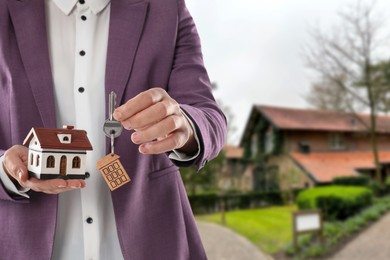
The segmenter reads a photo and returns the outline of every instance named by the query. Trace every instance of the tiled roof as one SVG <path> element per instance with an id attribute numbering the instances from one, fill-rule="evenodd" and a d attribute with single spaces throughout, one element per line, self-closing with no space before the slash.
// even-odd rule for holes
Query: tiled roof
<path id="1" fill-rule="evenodd" d="M 32 128 L 23 143 L 24 145 L 28 145 L 32 138 L 36 136 L 42 148 L 47 149 L 73 150 L 93 150 L 90 142 L 87 136 L 86 131 L 82 130 L 68 129 L 62 129 L 40 128 Z M 58 134 L 71 134 L 71 143 L 67 144 L 61 143 L 58 137 Z"/>
<path id="2" fill-rule="evenodd" d="M 328 131 L 351 132 L 356 132 L 367 131 L 366 127 L 356 118 L 356 116 L 350 113 L 345 113 L 320 110 L 299 109 L 276 107 L 259 105 L 255 108 L 277 127 L 281 129 L 300 130 L 321 130 Z M 377 125 L 377 133 L 390 133 L 390 116 L 378 116 Z M 360 114 L 359 117 L 370 126 L 369 114 Z"/>
<path id="3" fill-rule="evenodd" d="M 366 152 L 344 152 L 322 153 L 313 153 L 307 154 L 297 153 L 293 153 L 292 157 L 296 163 L 315 179 L 320 183 L 327 182 L 331 182 L 335 177 L 348 176 L 357 176 L 357 170 L 368 169 L 375 169 L 374 157 L 372 151 Z M 390 152 L 380 152 L 379 155 L 380 159 L 379 160 L 381 164 L 390 163 Z"/>
<path id="4" fill-rule="evenodd" d="M 241 159 L 243 156 L 243 148 L 237 146 L 229 145 L 225 145 L 223 149 L 223 150 L 225 153 L 225 157 L 229 159 Z"/>

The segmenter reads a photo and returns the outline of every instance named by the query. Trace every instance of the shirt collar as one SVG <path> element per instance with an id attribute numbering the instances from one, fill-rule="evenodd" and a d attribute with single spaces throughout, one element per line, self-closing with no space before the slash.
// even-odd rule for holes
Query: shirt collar
<path id="1" fill-rule="evenodd" d="M 57 6 L 65 15 L 69 15 L 72 11 L 78 2 L 78 0 L 53 0 L 53 1 Z M 95 15 L 102 11 L 110 2 L 110 0 L 85 0 L 85 4 L 89 6 Z"/>

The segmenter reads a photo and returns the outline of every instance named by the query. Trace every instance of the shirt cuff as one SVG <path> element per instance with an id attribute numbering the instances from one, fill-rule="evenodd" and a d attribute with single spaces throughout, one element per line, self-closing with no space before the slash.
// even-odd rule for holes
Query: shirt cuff
<path id="1" fill-rule="evenodd" d="M 186 113 L 181 110 L 182 115 L 183 114 L 190 124 L 193 130 L 195 140 L 196 140 L 198 148 L 196 154 L 192 156 L 178 151 L 179 150 L 174 150 L 169 154 L 169 158 L 178 161 L 191 161 L 198 157 L 200 153 L 200 143 L 195 126 L 191 119 L 186 115 Z"/>
<path id="2" fill-rule="evenodd" d="M 3 184 L 3 185 L 8 193 L 22 196 L 28 198 L 30 198 L 30 196 L 26 194 L 30 189 L 29 188 L 17 187 L 16 186 L 10 179 L 5 171 L 5 170 L 3 167 L 3 160 L 4 156 L 0 156 L 0 179 Z"/>

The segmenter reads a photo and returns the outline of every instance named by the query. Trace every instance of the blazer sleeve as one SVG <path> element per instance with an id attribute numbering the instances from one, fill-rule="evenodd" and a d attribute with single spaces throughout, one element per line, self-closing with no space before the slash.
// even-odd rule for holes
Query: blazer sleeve
<path id="1" fill-rule="evenodd" d="M 193 20 L 185 4 L 184 0 L 178 0 L 178 25 L 175 52 L 173 64 L 168 87 L 168 92 L 180 105 L 182 109 L 186 114 L 194 123 L 200 141 L 201 151 L 199 155 L 195 160 L 188 162 L 182 162 L 172 161 L 179 166 L 188 166 L 195 165 L 198 172 L 209 160 L 217 156 L 224 144 L 227 130 L 227 122 L 223 113 L 217 104 L 212 94 L 211 85 L 203 60 L 200 39 Z"/>
<path id="2" fill-rule="evenodd" d="M 22 203 L 28 203 L 29 201 L 29 199 L 23 196 L 15 194 L 8 192 L 8 191 L 5 185 L 0 181 L 0 200 L 4 200 L 13 202 Z M 5 151 L 1 149 L 0 150 L 0 157 L 4 155 Z M 3 167 L 1 164 L 0 166 L 0 171 L 4 170 L 3 169 Z M 3 161 L 1 160 L 0 160 L 1 163 Z"/>

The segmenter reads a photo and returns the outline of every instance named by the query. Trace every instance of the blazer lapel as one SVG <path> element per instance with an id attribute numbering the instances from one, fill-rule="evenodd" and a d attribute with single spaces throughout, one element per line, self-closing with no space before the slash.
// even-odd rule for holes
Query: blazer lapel
<path id="1" fill-rule="evenodd" d="M 109 33 L 106 68 L 106 78 L 105 83 L 106 99 L 106 103 L 108 103 L 108 94 L 113 90 L 117 95 L 118 104 L 122 99 L 125 88 L 129 80 L 135 56 L 146 18 L 148 7 L 148 2 L 133 0 L 111 0 L 111 7 Z"/>
<path id="2" fill-rule="evenodd" d="M 26 73 L 30 83 L 35 100 L 41 116 L 44 127 L 56 127 L 55 109 L 53 90 L 53 83 L 48 50 L 45 16 L 44 1 L 40 0 L 32 0 L 18 1 L 8 1 L 10 14 L 15 30 L 18 45 Z"/>

